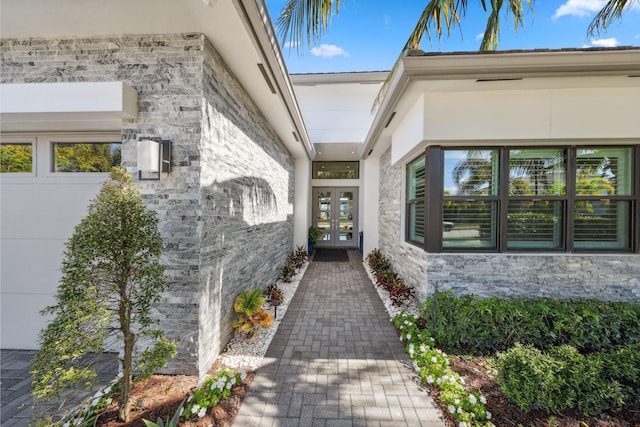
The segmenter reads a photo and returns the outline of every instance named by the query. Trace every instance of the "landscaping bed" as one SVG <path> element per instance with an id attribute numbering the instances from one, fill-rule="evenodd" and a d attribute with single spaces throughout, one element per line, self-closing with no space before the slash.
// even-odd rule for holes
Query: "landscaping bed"
<path id="1" fill-rule="evenodd" d="M 413 360 L 419 382 L 428 387 L 450 426 L 577 426 L 581 427 L 640 426 L 640 305 L 632 303 L 612 303 L 597 301 L 561 301 L 549 299 L 497 298 L 481 299 L 471 295 L 456 297 L 450 292 L 439 292 L 437 298 L 429 298 L 419 306 L 412 304 L 395 304 L 388 294 L 400 287 L 387 285 L 391 276 L 396 284 L 403 281 L 391 269 L 389 261 L 377 249 L 367 257 L 366 267 L 383 300 L 389 300 L 385 305 L 409 356 Z"/>
<path id="2" fill-rule="evenodd" d="M 425 371 L 423 384 L 429 388 L 448 425 L 458 427 L 466 425 L 526 426 L 539 427 L 547 426 L 570 427 L 640 427 L 640 406 L 638 402 L 610 408 L 591 416 L 586 416 L 576 409 L 565 409 L 551 414 L 541 410 L 523 411 L 505 393 L 500 386 L 494 353 L 487 350 L 489 355 L 471 351 L 456 351 L 435 345 L 431 348 L 440 356 L 447 357 L 448 369 L 460 378 L 466 392 L 458 405 L 469 407 L 469 397 L 473 393 L 472 403 L 483 407 L 475 412 L 484 416 L 490 413 L 490 419 L 481 418 L 482 422 L 463 424 L 451 414 L 451 403 L 445 403 L 442 388 L 427 384 L 426 378 L 429 371 Z M 231 388 L 229 396 L 210 409 L 200 418 L 194 416 L 188 421 L 181 421 L 180 426 L 230 426 L 249 388 L 262 355 L 266 351 L 270 339 L 265 339 L 266 333 L 272 336 L 277 328 L 277 322 L 270 329 L 262 331 L 258 338 L 251 340 L 234 339 L 211 370 L 212 375 L 231 364 L 235 368 L 243 365 L 247 375 L 240 383 Z M 173 416 L 180 404 L 191 395 L 198 384 L 196 377 L 155 375 L 149 380 L 136 386 L 133 392 L 134 406 L 131 423 L 118 422 L 116 408 L 110 408 L 103 412 L 96 425 L 109 427 L 138 426 L 144 427 L 143 418 L 154 421 L 159 417 L 166 421 Z M 588 339 L 582 340 L 583 333 L 577 338 L 572 338 L 567 331 L 587 330 L 591 327 L 587 321 L 563 328 L 559 325 L 556 330 L 563 330 L 564 339 L 572 340 L 574 344 L 586 343 L 590 351 L 586 354 L 594 354 L 603 347 L 619 348 L 621 336 L 630 336 L 637 331 L 632 320 L 631 327 L 619 326 L 622 332 L 615 334 L 609 339 L 594 344 Z M 391 318 L 405 312 L 417 320 L 427 309 L 418 306 L 408 298 L 391 297 L 390 293 L 381 286 L 376 286 Z M 281 318 L 302 275 L 304 268 L 285 292 L 285 302 L 279 309 L 279 318 Z M 629 325 L 623 306 L 615 323 L 610 319 L 609 324 Z M 393 281 L 396 291 L 400 290 L 400 296 L 412 293 L 394 277 Z M 506 352 L 510 347 L 512 342 L 495 340 L 494 345 Z M 430 319 L 423 319 L 416 324 L 428 332 L 431 325 Z M 407 344 L 407 330 L 399 329 L 401 339 Z M 250 359 L 238 359 L 238 354 L 251 353 Z M 367 272 L 375 285 L 376 281 L 374 272 L 369 268 Z M 493 328 L 499 336 L 504 334 L 498 326 Z M 465 304 L 472 306 L 477 302 L 468 299 Z M 515 331 L 507 338 L 512 340 L 514 334 L 522 332 Z M 465 327 L 474 327 L 471 319 Z M 416 365 L 416 372 L 421 375 L 420 367 Z M 458 332 L 462 336 L 467 336 L 468 332 Z M 484 336 L 485 340 L 494 340 L 489 336 Z M 411 332 L 419 331 L 412 326 Z M 513 318 L 504 321 L 513 323 Z M 605 321 L 593 323 L 601 325 Z M 445 349 L 450 353 L 446 356 Z M 562 342 L 550 343 L 556 345 Z"/>
<path id="3" fill-rule="evenodd" d="M 574 410 L 564 411 L 555 415 L 549 415 L 541 411 L 524 412 L 504 394 L 495 376 L 487 367 L 489 365 L 485 357 L 480 356 L 466 357 L 455 356 L 451 358 L 451 366 L 453 370 L 462 376 L 470 389 L 479 390 L 486 396 L 488 409 L 493 415 L 492 421 L 497 426 L 510 426 L 543 427 L 551 426 L 564 427 L 586 427 L 581 422 L 590 427 L 635 427 L 640 426 L 640 404 L 632 404 L 605 411 L 596 417 L 586 417 Z M 445 414 L 446 409 L 440 403 L 440 407 Z M 455 425 L 450 418 L 451 425 Z"/>

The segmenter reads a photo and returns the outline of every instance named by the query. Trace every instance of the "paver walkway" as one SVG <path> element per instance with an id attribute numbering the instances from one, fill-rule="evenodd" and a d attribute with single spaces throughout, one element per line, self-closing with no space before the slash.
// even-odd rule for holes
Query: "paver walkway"
<path id="1" fill-rule="evenodd" d="M 24 350 L 11 350 L 3 349 L 0 353 L 1 370 L 0 375 L 0 390 L 1 394 L 0 417 L 0 427 L 26 427 L 32 423 L 34 410 L 31 389 L 31 383 L 34 378 L 30 375 L 31 363 L 36 351 Z M 98 376 L 104 376 L 104 384 L 109 382 L 118 374 L 118 364 L 114 361 L 103 366 L 98 372 Z M 55 416 L 58 409 L 55 402 L 41 403 L 35 410 L 39 413 Z M 73 407 L 74 403 L 79 404 L 87 394 L 81 394 L 71 399 L 67 407 Z M 97 356 L 93 356 L 91 360 L 97 360 Z"/>
<path id="2" fill-rule="evenodd" d="M 20 350 L 2 350 L 0 354 L 1 360 L 1 376 L 0 380 L 1 398 L 0 423 L 3 427 L 16 426 L 27 426 L 31 419 L 32 408 L 31 387 L 32 378 L 29 373 L 31 366 L 31 360 L 35 353 L 34 351 Z"/>
<path id="3" fill-rule="evenodd" d="M 441 416 L 431 397 L 411 379 L 415 377 L 382 302 L 363 268 L 360 254 L 356 251 L 349 251 L 350 262 L 311 262 L 247 394 L 234 423 L 234 427 L 257 426 L 444 426 Z"/>

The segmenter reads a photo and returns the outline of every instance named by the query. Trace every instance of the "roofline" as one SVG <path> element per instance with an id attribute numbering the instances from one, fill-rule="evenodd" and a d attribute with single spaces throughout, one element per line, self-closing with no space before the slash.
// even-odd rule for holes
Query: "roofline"
<path id="1" fill-rule="evenodd" d="M 350 72 L 328 73 L 315 73 L 293 74 L 290 76 L 294 85 L 305 85 L 328 84 L 350 84 L 354 83 L 369 84 L 383 83 L 388 75 L 389 71 L 367 71 L 365 72 Z"/>
<path id="2" fill-rule="evenodd" d="M 289 115 L 295 126 L 294 138 L 303 145 L 309 159 L 313 159 L 316 153 L 313 145 L 310 140 L 295 94 L 291 80 L 282 55 L 267 7 L 264 0 L 236 0 L 237 6 L 247 25 L 247 29 L 259 45 L 259 49 L 267 62 L 270 73 L 286 106 Z"/>
<path id="3" fill-rule="evenodd" d="M 617 75 L 621 76 L 640 77 L 640 47 L 613 48 L 513 51 L 470 53 L 429 54 L 419 50 L 409 50 L 401 57 L 386 94 L 377 112 L 364 143 L 358 153 L 362 159 L 366 159 L 383 131 L 406 88 L 412 81 L 485 79 L 494 80 L 569 76 L 576 77 Z"/>

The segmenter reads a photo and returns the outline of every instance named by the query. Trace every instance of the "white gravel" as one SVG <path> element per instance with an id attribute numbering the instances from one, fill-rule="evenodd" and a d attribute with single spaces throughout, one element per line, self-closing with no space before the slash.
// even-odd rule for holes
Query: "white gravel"
<path id="1" fill-rule="evenodd" d="M 412 314 L 416 315 L 420 313 L 419 312 L 415 299 L 414 299 L 407 304 L 399 307 L 394 305 L 389 297 L 389 292 L 380 286 L 376 285 L 377 281 L 374 272 L 369 267 L 365 261 L 363 265 L 373 285 L 376 289 L 391 319 L 398 314 L 404 312 L 408 314 Z"/>
<path id="2" fill-rule="evenodd" d="M 276 308 L 267 303 L 262 306 L 274 316 L 274 320 L 270 328 L 266 329 L 261 328 L 255 338 L 249 340 L 242 335 L 234 336 L 217 359 L 223 366 L 237 369 L 241 368 L 255 370 L 260 366 L 264 356 L 282 320 L 304 274 L 308 266 L 308 262 L 302 266 L 289 284 L 281 281 L 276 282 L 284 295 L 284 302 L 277 307 L 277 317 L 275 312 Z M 403 311 L 410 314 L 419 314 L 418 308 L 414 300 L 403 307 L 394 306 L 387 291 L 376 285 L 375 275 L 365 262 L 363 264 L 368 276 L 379 295 L 391 319 Z"/>
<path id="3" fill-rule="evenodd" d="M 277 282 L 278 287 L 282 290 L 284 298 L 283 303 L 276 307 L 271 306 L 267 301 L 263 306 L 266 310 L 270 312 L 274 318 L 272 325 L 268 329 L 260 328 L 256 337 L 252 339 L 248 339 L 243 335 L 237 335 L 232 338 L 218 358 L 217 360 L 224 366 L 237 369 L 241 368 L 255 370 L 259 367 L 272 339 L 276 332 L 282 320 L 304 274 L 308 266 L 308 261 L 299 270 L 290 283 L 286 283 L 282 281 Z"/>

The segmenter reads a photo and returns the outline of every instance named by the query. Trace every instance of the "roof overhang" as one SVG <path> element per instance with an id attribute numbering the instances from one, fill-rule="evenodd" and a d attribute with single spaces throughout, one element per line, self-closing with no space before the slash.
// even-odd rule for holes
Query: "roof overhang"
<path id="1" fill-rule="evenodd" d="M 623 86 L 631 81 L 626 79 L 640 76 L 640 48 L 614 48 L 610 49 L 586 49 L 518 51 L 429 54 L 419 50 L 408 50 L 400 60 L 377 112 L 365 141 L 358 153 L 361 158 L 366 158 L 375 151 L 379 154 L 389 145 L 392 132 L 398 121 L 396 117 L 401 117 L 416 101 L 419 96 L 429 91 L 451 91 L 496 90 L 505 90 L 517 84 L 519 88 L 533 89 L 553 86 L 578 87 L 583 84 L 592 84 L 594 79 L 603 80 L 610 86 Z M 570 80 L 577 77 L 584 78 Z"/>
<path id="2" fill-rule="evenodd" d="M 313 147 L 309 140 L 264 0 L 84 0 L 80 2 L 73 0 L 24 1 L 0 0 L 0 34 L 2 38 L 59 37 L 73 37 L 113 35 L 202 33 L 207 37 L 295 158 L 311 158 L 315 155 Z"/>

